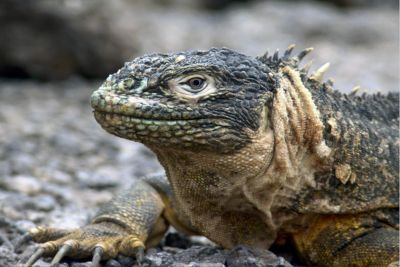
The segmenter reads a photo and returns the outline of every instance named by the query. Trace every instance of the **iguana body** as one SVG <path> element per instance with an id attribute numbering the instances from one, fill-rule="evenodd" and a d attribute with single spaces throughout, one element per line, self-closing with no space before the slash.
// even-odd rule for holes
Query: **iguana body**
<path id="1" fill-rule="evenodd" d="M 168 54 L 152 54 L 135 59 L 109 78 L 92 96 L 91 101 L 96 119 L 105 130 L 118 136 L 143 143 L 154 152 L 165 169 L 167 177 L 151 177 L 136 182 L 135 186 L 101 209 L 91 224 L 81 229 L 66 233 L 51 229 L 36 229 L 31 232 L 38 242 L 56 240 L 47 243 L 33 256 L 28 265 L 44 254 L 53 254 L 59 250 L 53 262 L 59 261 L 66 254 L 79 258 L 94 254 L 94 262 L 121 254 L 141 256 L 144 246 L 157 244 L 170 223 L 179 230 L 191 234 L 202 234 L 227 249 L 240 244 L 268 249 L 278 238 L 292 241 L 300 255 L 312 266 L 385 266 L 398 260 L 398 108 L 399 94 L 365 96 L 345 95 L 333 90 L 330 83 L 320 83 L 324 68 L 309 77 L 297 64 L 311 50 L 305 50 L 296 57 L 291 57 L 291 46 L 282 57 L 266 55 L 255 59 L 227 49 L 216 49 Z"/>

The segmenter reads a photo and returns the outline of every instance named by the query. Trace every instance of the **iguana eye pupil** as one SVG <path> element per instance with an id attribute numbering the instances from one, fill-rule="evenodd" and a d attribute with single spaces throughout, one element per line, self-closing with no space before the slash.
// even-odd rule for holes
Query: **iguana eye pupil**
<path id="1" fill-rule="evenodd" d="M 204 84 L 205 80 L 200 78 L 193 78 L 191 79 L 187 82 L 189 86 L 193 89 L 202 89 L 202 88 Z"/>

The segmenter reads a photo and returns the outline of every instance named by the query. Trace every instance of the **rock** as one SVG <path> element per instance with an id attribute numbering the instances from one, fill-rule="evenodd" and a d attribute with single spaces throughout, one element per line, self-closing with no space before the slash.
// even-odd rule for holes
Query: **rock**
<path id="1" fill-rule="evenodd" d="M 398 8 L 398 1 L 394 0 L 381 1 L 379 0 L 334 0 L 333 3 L 341 7 L 346 7 L 365 6 L 372 7 L 383 6 L 381 5 L 388 7 Z M 323 1 L 329 2 L 331 0 L 320 0 Z"/>
<path id="2" fill-rule="evenodd" d="M 21 221 L 21 229 L 23 229 L 23 225 L 31 225 L 33 220 L 41 220 L 41 218 L 45 217 L 47 213 L 53 210 L 57 206 L 56 201 L 52 196 L 46 194 L 34 196 L 28 196 L 23 194 L 11 192 L 3 193 L 0 190 L 0 216 L 5 216 L 13 220 Z"/>
<path id="3" fill-rule="evenodd" d="M 40 176 L 49 181 L 51 181 L 57 184 L 62 185 L 67 185 L 71 183 L 72 183 L 72 179 L 71 175 L 65 172 L 59 170 L 55 170 L 50 168 L 44 168 L 46 169 L 41 169 L 38 171 L 40 174 Z"/>
<path id="4" fill-rule="evenodd" d="M 28 220 L 20 220 L 15 222 L 15 226 L 21 233 L 25 233 L 36 226 L 34 223 Z"/>
<path id="5" fill-rule="evenodd" d="M 18 192 L 31 195 L 36 194 L 40 191 L 42 187 L 41 185 L 35 177 L 22 175 L 18 175 L 18 176 L 8 178 L 6 184 L 7 189 Z"/>
<path id="6" fill-rule="evenodd" d="M 172 255 L 168 253 L 163 251 L 157 252 L 153 250 L 152 251 L 148 251 L 148 252 L 145 256 L 143 262 L 143 267 L 168 267 L 173 265 L 174 263 L 174 259 Z"/>
<path id="7" fill-rule="evenodd" d="M 95 171 L 97 172 L 83 171 L 79 171 L 76 173 L 76 177 L 81 184 L 83 186 L 84 186 L 95 189 L 103 189 L 117 186 L 120 182 L 118 178 L 120 178 L 115 175 L 116 174 L 115 170 L 111 169 L 106 170 L 105 168 L 98 170 Z"/>
<path id="8" fill-rule="evenodd" d="M 92 266 L 91 262 L 83 262 L 85 263 L 79 262 L 74 262 L 72 263 L 68 266 L 73 267 L 92 267 Z"/>
<path id="9" fill-rule="evenodd" d="M 11 167 L 9 162 L 4 161 L 0 161 L 0 178 L 3 177 L 9 176 L 11 172 Z"/>
<path id="10" fill-rule="evenodd" d="M 49 263 L 45 262 L 41 260 L 37 261 L 33 266 L 34 267 L 38 267 L 49 266 Z M 67 263 L 60 263 L 56 264 L 50 266 L 52 267 L 69 267 L 69 264 Z"/>
<path id="11" fill-rule="evenodd" d="M 105 76 L 120 65 L 127 56 L 119 51 L 126 51 L 115 38 L 110 38 L 113 34 L 108 26 L 108 22 L 103 20 L 97 5 L 102 6 L 101 2 L 97 1 L 92 4 L 82 1 L 82 5 L 74 5 L 73 1 L 42 1 L 6 0 L 1 2 L 0 9 L 0 30 L 3 34 L 2 38 L 8 41 L 0 43 L 0 57 L 2 61 L 0 68 L 0 74 L 17 77 L 32 77 L 44 79 L 63 79 L 76 72 L 87 77 L 94 77 Z M 134 51 L 133 46 L 130 51 Z"/>
<path id="12" fill-rule="evenodd" d="M 117 260 L 111 259 L 112 260 L 108 260 L 105 265 L 105 267 L 122 267 L 122 266 Z"/>
<path id="13" fill-rule="evenodd" d="M 18 173 L 29 173 L 35 162 L 33 157 L 31 155 L 27 154 L 14 154 L 10 161 L 12 165 L 12 169 L 14 170 L 18 170 Z"/>
<path id="14" fill-rule="evenodd" d="M 120 266 L 132 267 L 136 262 L 136 260 L 130 257 L 125 256 L 121 255 L 119 255 L 116 260 L 122 265 Z"/>
<path id="15" fill-rule="evenodd" d="M 32 208 L 40 211 L 48 211 L 46 212 L 53 210 L 56 206 L 56 202 L 53 196 L 49 195 L 41 195 L 33 198 L 32 197 L 31 207 L 28 208 Z"/>
<path id="16" fill-rule="evenodd" d="M 203 264 L 210 263 L 208 264 L 217 263 L 224 263 L 226 258 L 225 251 L 217 248 L 218 247 L 204 246 L 193 246 L 185 250 L 179 252 L 174 255 L 175 260 L 179 263 L 183 263 L 187 264 L 194 263 Z"/>
<path id="17" fill-rule="evenodd" d="M 257 249 L 248 248 L 244 246 L 238 246 L 230 251 L 227 256 L 227 260 L 226 263 L 227 267 L 291 267 L 292 265 L 290 264 L 281 257 L 279 257 L 267 250 Z"/>
<path id="18" fill-rule="evenodd" d="M 185 249 L 189 248 L 192 244 L 192 242 L 184 235 L 180 233 L 174 232 L 176 233 L 168 233 L 165 238 L 164 241 L 164 245 L 166 246 L 178 248 Z"/>
<path id="19" fill-rule="evenodd" d="M 251 2 L 256 0 L 190 0 L 192 1 L 184 0 L 163 0 L 170 4 L 187 6 L 191 8 L 202 8 L 214 10 L 219 10 L 229 8 L 236 5 L 245 6 Z M 389 0 L 385 1 L 375 0 L 318 0 L 329 4 L 333 4 L 342 7 L 357 7 L 364 6 L 371 7 L 382 6 L 382 5 L 395 8 L 398 7 L 398 0 Z"/>
<path id="20" fill-rule="evenodd" d="M 8 248 L 5 247 L 0 245 L 0 266 L 5 267 L 13 267 L 17 266 L 15 265 L 18 260 L 18 255 L 16 255 L 13 251 Z"/>
<path id="21" fill-rule="evenodd" d="M 162 267 L 166 266 L 187 267 L 191 266 L 204 267 L 208 267 L 212 266 L 219 267 L 289 267 L 293 266 L 290 264 L 281 257 L 279 257 L 267 250 L 257 249 L 253 249 L 241 246 L 230 250 L 226 250 L 212 246 L 193 246 L 187 249 L 185 249 L 164 247 L 162 251 L 153 249 L 147 251 L 144 260 L 143 266 L 150 267 Z"/>

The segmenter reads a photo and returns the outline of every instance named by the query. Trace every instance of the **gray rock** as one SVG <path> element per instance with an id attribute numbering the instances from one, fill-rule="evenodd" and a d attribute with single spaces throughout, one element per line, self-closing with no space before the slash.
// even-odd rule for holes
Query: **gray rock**
<path id="1" fill-rule="evenodd" d="M 15 267 L 18 260 L 18 255 L 17 255 L 11 250 L 0 244 L 0 266 L 5 267 Z"/>
<path id="2" fill-rule="evenodd" d="M 290 267 L 293 266 L 286 261 L 286 260 L 281 257 L 279 257 L 267 250 L 257 249 L 248 248 L 243 246 L 240 246 L 233 249 L 228 253 L 227 257 L 226 266 L 229 267 Z"/>
<path id="3" fill-rule="evenodd" d="M 92 266 L 91 262 L 75 262 L 73 263 L 72 263 L 68 266 L 73 267 L 92 267 Z"/>
<path id="4" fill-rule="evenodd" d="M 222 266 L 231 267 L 291 267 L 292 265 L 282 258 L 275 255 L 271 252 L 267 250 L 255 249 L 244 247 L 238 247 L 231 250 L 226 250 L 215 247 L 207 246 L 193 246 L 187 249 L 175 249 L 165 247 L 163 251 L 149 250 L 146 255 L 144 261 L 144 266 L 151 267 L 160 267 L 169 266 L 184 267 L 195 266 L 199 267 L 212 266 L 218 267 Z"/>
<path id="5" fill-rule="evenodd" d="M 193 245 L 193 244 L 192 240 L 190 240 L 184 235 L 178 232 L 173 232 L 175 233 L 168 233 L 164 239 L 164 246 L 171 247 L 175 248 L 186 249 Z"/>
<path id="6" fill-rule="evenodd" d="M 232 6 L 241 4 L 242 6 L 247 4 L 250 2 L 256 0 L 190 0 L 192 1 L 184 0 L 164 0 L 167 2 L 181 5 L 185 5 L 192 8 L 205 8 L 215 10 L 219 10 L 231 7 Z M 381 1 L 379 0 L 319 0 L 319 1 L 337 5 L 341 7 L 369 6 L 370 7 L 382 6 L 382 5 L 395 8 L 398 7 L 398 1 L 394 0 Z"/>
<path id="7" fill-rule="evenodd" d="M 105 265 L 105 267 L 122 267 L 122 266 L 117 260 L 111 259 L 112 260 L 108 260 Z"/>
<path id="8" fill-rule="evenodd" d="M 41 189 L 42 187 L 40 183 L 35 177 L 23 175 L 18 175 L 20 176 L 11 177 L 9 178 L 4 182 L 7 189 L 18 192 L 31 195 L 37 194 Z"/>
<path id="9" fill-rule="evenodd" d="M 4 161 L 0 161 L 0 179 L 4 178 L 5 177 L 10 175 L 11 171 L 11 167 L 9 162 Z"/>
<path id="10" fill-rule="evenodd" d="M 226 258 L 225 252 L 217 247 L 205 246 L 194 246 L 179 252 L 174 255 L 175 260 L 179 263 L 183 263 L 187 264 L 194 263 L 204 264 L 209 263 L 224 263 Z"/>
<path id="11" fill-rule="evenodd" d="M 24 233 L 28 232 L 28 231 L 36 226 L 32 221 L 26 220 L 20 220 L 15 222 L 15 226 L 19 232 Z"/>
<path id="12" fill-rule="evenodd" d="M 41 260 L 40 260 L 32 267 L 46 267 L 50 266 L 51 265 L 50 264 Z M 52 267 L 69 267 L 69 264 L 67 263 L 60 263 L 52 265 L 51 266 Z"/>
<path id="13" fill-rule="evenodd" d="M 116 260 L 124 267 L 132 267 L 136 262 L 136 260 L 130 257 L 125 256 L 121 255 L 118 255 L 117 259 Z"/>
<path id="14" fill-rule="evenodd" d="M 166 252 L 162 251 L 158 252 L 154 251 L 149 251 L 145 256 L 143 262 L 143 267 L 166 267 L 171 266 L 173 265 L 175 261 L 172 255 Z"/>
<path id="15" fill-rule="evenodd" d="M 62 185 L 67 185 L 71 183 L 72 183 L 72 179 L 71 175 L 63 171 L 50 168 L 44 168 L 42 169 L 38 169 L 37 173 L 38 172 L 40 176 L 47 180 L 49 180 L 57 184 Z"/>
<path id="16" fill-rule="evenodd" d="M 102 21 L 101 11 L 96 7 L 99 2 L 92 5 L 88 2 L 82 1 L 83 7 L 74 6 L 72 1 L 42 1 L 6 0 L 1 2 L 0 9 L 0 31 L 5 34 L 1 37 L 8 42 L 1 42 L 0 55 L 2 62 L 0 69 L 3 75 L 9 75 L 19 77 L 33 77 L 45 79 L 52 78 L 65 78 L 74 73 L 79 73 L 87 77 L 105 76 L 123 62 L 123 55 L 118 51 L 122 48 L 115 38 L 110 38 L 113 34 L 109 29 L 107 21 Z"/>
<path id="17" fill-rule="evenodd" d="M 18 173 L 29 173 L 35 162 L 33 156 L 32 156 L 28 154 L 14 154 L 11 158 L 10 160 L 13 170 L 18 170 Z"/>
<path id="18" fill-rule="evenodd" d="M 56 206 L 56 201 L 53 196 L 49 195 L 42 195 L 32 198 L 32 204 L 31 208 L 41 211 L 45 211 L 47 212 L 53 210 Z"/>
<path id="19" fill-rule="evenodd" d="M 395 0 L 379 1 L 381 0 L 334 0 L 332 2 L 339 6 L 344 7 L 350 7 L 361 6 L 366 7 L 364 6 L 370 7 L 374 7 L 378 6 L 382 7 L 383 6 L 395 8 L 397 7 L 398 9 L 399 2 Z M 332 0 L 322 0 L 320 1 L 324 1 L 328 2 Z"/>
<path id="20" fill-rule="evenodd" d="M 116 187 L 120 182 L 119 177 L 115 176 L 115 170 L 109 172 L 100 170 L 96 170 L 96 172 L 86 171 L 79 171 L 76 173 L 76 177 L 82 186 L 85 186 L 90 188 L 99 189 L 103 189 L 112 187 Z"/>

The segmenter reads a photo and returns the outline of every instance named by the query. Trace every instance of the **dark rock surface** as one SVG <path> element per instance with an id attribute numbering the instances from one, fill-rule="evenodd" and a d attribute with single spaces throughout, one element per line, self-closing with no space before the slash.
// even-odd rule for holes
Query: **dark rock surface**
<path id="1" fill-rule="evenodd" d="M 90 1 L 81 7 L 74 5 L 79 1 L 48 1 L 44 0 L 36 1 L 12 0 L 5 0 L 0 2 L 0 31 L 5 42 L 1 42 L 0 49 L 0 76 L 31 77 L 43 79 L 61 79 L 66 78 L 74 74 L 78 74 L 88 78 L 103 76 L 116 69 L 127 55 L 116 51 L 126 51 L 125 44 L 115 37 L 107 22 L 102 17 L 102 4 L 98 1 Z M 132 47 L 129 52 L 133 53 L 135 51 Z"/>
<path id="2" fill-rule="evenodd" d="M 336 88 L 346 91 L 359 84 L 365 89 L 388 91 L 398 90 L 398 10 L 382 9 L 358 9 L 344 10 L 313 2 L 299 3 L 252 1 L 245 6 L 235 4 L 221 11 L 211 12 L 185 5 L 177 6 L 179 0 L 161 1 L 150 4 L 139 0 L 137 6 L 130 5 L 133 1 L 95 1 L 66 0 L 62 1 L 36 1 L 6 0 L 0 2 L 0 30 L 5 41 L 0 42 L 0 73 L 18 77 L 32 77 L 44 79 L 70 78 L 64 81 L 49 82 L 0 80 L 0 267 L 14 267 L 28 259 L 36 246 L 31 242 L 20 242 L 23 235 L 33 226 L 42 225 L 72 228 L 84 225 L 99 205 L 108 201 L 118 190 L 128 187 L 133 179 L 162 170 L 155 157 L 142 145 L 111 136 L 103 131 L 94 120 L 89 105 L 89 95 L 101 82 L 74 78 L 76 74 L 86 77 L 102 77 L 133 56 L 148 52 L 228 46 L 252 55 L 260 54 L 268 48 L 272 51 L 277 48 L 283 49 L 291 43 L 297 43 L 299 48 L 313 46 L 317 49 L 310 58 L 314 58 L 316 67 L 329 60 L 333 66 L 328 76 L 335 78 Z M 145 259 L 145 266 L 280 266 L 291 266 L 269 252 L 239 247 L 229 251 L 212 246 L 203 239 L 190 239 L 170 232 L 161 247 L 148 250 Z M 133 266 L 134 259 L 120 256 L 115 260 L 104 262 L 103 266 Z M 90 262 L 73 262 L 68 260 L 58 266 L 89 267 Z M 280 253 L 297 266 L 291 250 Z M 39 260 L 36 266 L 48 266 L 49 259 Z M 174 2 L 173 8 L 160 2 Z M 22 19 L 14 14 L 25 14 L 27 20 Z M 12 2 L 18 13 L 8 8 Z M 44 20 L 37 23 L 36 16 Z"/>

